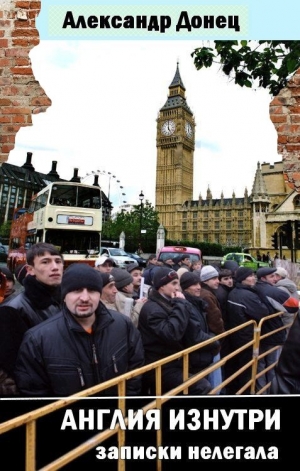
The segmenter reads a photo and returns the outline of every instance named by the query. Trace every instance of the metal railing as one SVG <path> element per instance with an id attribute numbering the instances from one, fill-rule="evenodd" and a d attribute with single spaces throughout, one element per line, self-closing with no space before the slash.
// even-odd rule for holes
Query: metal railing
<path id="1" fill-rule="evenodd" d="M 253 319 L 247 322 L 199 344 L 157 361 L 75 394 L 14 418 L 0 424 L 0 435 L 4 434 L 23 426 L 26 428 L 26 456 L 24 457 L 25 471 L 54 471 L 60 469 L 113 436 L 117 437 L 118 447 L 125 446 L 126 431 L 121 429 L 119 425 L 113 429 L 105 429 L 45 466 L 37 470 L 36 465 L 36 455 L 39 437 L 37 437 L 37 421 L 43 417 L 47 416 L 59 410 L 67 407 L 83 398 L 95 395 L 99 396 L 107 389 L 117 385 L 118 393 L 117 406 L 127 421 L 126 412 L 126 381 L 137 376 L 142 375 L 152 370 L 155 370 L 155 396 L 146 397 L 147 402 L 142 408 L 144 414 L 151 409 L 162 409 L 163 404 L 179 394 L 187 394 L 190 386 L 210 373 L 225 365 L 227 361 L 233 358 L 246 349 L 252 347 L 253 351 L 252 359 L 211 391 L 208 395 L 215 395 L 247 369 L 251 367 L 251 379 L 235 394 L 240 395 L 250 387 L 251 394 L 263 394 L 269 387 L 270 383 L 259 391 L 255 391 L 256 379 L 275 366 L 276 362 L 261 372 L 257 374 L 257 365 L 259 360 L 269 353 L 281 348 L 280 344 L 259 355 L 259 347 L 261 340 L 270 336 L 286 328 L 285 326 L 261 336 L 261 326 L 268 320 L 282 314 L 276 313 L 263 318 L 258 324 Z M 200 350 L 209 344 L 217 340 L 221 340 L 249 327 L 253 325 L 253 339 L 247 343 L 193 376 L 189 375 L 189 355 L 196 350 Z M 183 358 L 183 383 L 166 393 L 162 394 L 162 366 L 179 358 Z M 160 446 L 162 442 L 162 430 L 156 430 L 156 447 Z M 118 459 L 118 471 L 125 471 L 126 464 L 124 459 Z M 162 471 L 162 462 L 157 458 L 156 471 Z"/>

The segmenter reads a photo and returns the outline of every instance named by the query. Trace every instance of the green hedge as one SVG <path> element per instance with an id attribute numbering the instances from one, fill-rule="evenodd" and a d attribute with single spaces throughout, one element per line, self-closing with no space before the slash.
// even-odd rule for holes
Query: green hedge
<path id="1" fill-rule="evenodd" d="M 165 244 L 167 246 L 181 246 L 192 247 L 200 249 L 203 255 L 212 256 L 223 256 L 231 252 L 242 252 L 242 248 L 239 246 L 234 246 L 227 247 L 220 244 L 203 242 L 197 242 L 186 240 L 181 240 L 179 244 L 178 241 L 166 239 Z"/>

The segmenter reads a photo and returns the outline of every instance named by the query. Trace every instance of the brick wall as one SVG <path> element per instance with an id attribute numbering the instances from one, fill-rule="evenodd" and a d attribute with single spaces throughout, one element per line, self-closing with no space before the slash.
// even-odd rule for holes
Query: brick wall
<path id="1" fill-rule="evenodd" d="M 280 93 L 273 99 L 270 105 L 270 118 L 274 125 L 278 135 L 277 147 L 278 149 L 278 154 L 282 156 L 284 178 L 288 186 L 293 189 L 300 191 L 300 68 L 289 82 L 286 88 L 282 89 Z"/>
<path id="2" fill-rule="evenodd" d="M 41 1 L 28 1 L 0 0 L 0 163 L 8 160 L 9 153 L 14 147 L 16 134 L 21 127 L 32 125 L 32 115 L 45 111 L 51 105 L 51 101 L 34 77 L 29 56 L 30 50 L 39 43 L 39 35 L 35 25 L 36 18 L 40 11 Z"/>
<path id="3" fill-rule="evenodd" d="M 40 11 L 41 1 L 28 1 L 0 0 L 0 163 L 8 160 L 9 152 L 14 148 L 16 134 L 21 127 L 32 125 L 32 114 L 43 112 L 51 105 L 51 101 L 34 77 L 29 56 L 30 50 L 39 43 L 39 35 L 35 25 L 35 20 Z M 274 125 L 278 134 L 278 154 L 282 156 L 285 181 L 290 188 L 300 191 L 300 68 L 287 85 L 270 104 L 270 118 Z"/>

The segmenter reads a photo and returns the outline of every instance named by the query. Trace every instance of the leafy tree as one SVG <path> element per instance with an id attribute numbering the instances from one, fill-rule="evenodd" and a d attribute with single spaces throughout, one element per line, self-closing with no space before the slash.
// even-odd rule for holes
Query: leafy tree
<path id="1" fill-rule="evenodd" d="M 125 233 L 125 246 L 128 251 L 136 251 L 141 239 L 143 252 L 155 252 L 156 246 L 156 237 L 159 224 L 158 213 L 154 208 L 149 201 L 146 201 L 142 208 L 142 213 L 140 205 L 134 205 L 132 211 L 128 212 L 119 212 L 114 219 L 108 221 L 103 225 L 102 238 L 110 240 L 118 240 L 122 231 Z M 145 234 L 140 234 L 140 226 L 143 230 L 147 230 Z"/>
<path id="2" fill-rule="evenodd" d="M 10 234 L 11 222 L 6 222 L 0 225 L 0 241 L 4 244 L 8 244 Z"/>
<path id="3" fill-rule="evenodd" d="M 213 63 L 217 63 L 221 64 L 221 70 L 228 76 L 234 80 L 237 85 L 254 88 L 258 82 L 258 86 L 269 89 L 271 95 L 276 96 L 286 85 L 289 79 L 300 66 L 300 41 L 271 41 L 267 40 L 255 41 L 249 41 L 245 40 L 239 41 L 234 40 L 232 41 L 214 41 L 214 48 L 210 47 L 201 47 L 194 50 L 191 55 L 194 59 L 194 64 L 198 70 L 211 67 Z"/>

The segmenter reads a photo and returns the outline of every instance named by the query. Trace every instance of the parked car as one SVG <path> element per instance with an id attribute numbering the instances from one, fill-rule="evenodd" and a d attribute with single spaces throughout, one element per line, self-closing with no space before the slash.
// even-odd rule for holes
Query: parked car
<path id="1" fill-rule="evenodd" d="M 126 252 L 129 257 L 134 258 L 137 263 L 138 263 L 141 268 L 145 268 L 147 263 L 147 260 L 134 253 L 132 253 Z"/>
<path id="2" fill-rule="evenodd" d="M 126 268 L 127 264 L 134 263 L 136 260 L 128 255 L 124 250 L 119 248 L 105 247 L 101 247 L 100 252 L 100 256 L 105 254 L 109 256 L 108 257 L 113 259 L 116 263 L 118 267 L 122 268 Z"/>
<path id="3" fill-rule="evenodd" d="M 245 253 L 227 253 L 223 258 L 221 265 L 224 265 L 224 262 L 229 260 L 233 260 L 237 262 L 239 266 L 247 267 L 253 269 L 254 272 L 256 272 L 258 268 L 271 266 L 269 264 L 269 263 L 256 260 L 251 254 Z"/>
<path id="4" fill-rule="evenodd" d="M 8 247 L 10 246 L 1 244 L 0 247 L 0 262 L 4 262 L 5 263 L 7 262 L 8 252 Z"/>

